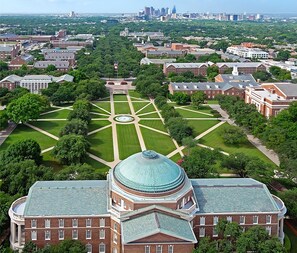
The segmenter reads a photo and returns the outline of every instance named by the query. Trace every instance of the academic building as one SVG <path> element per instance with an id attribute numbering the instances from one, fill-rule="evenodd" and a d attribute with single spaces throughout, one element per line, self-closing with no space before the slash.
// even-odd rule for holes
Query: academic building
<path id="1" fill-rule="evenodd" d="M 222 179 L 189 179 L 182 168 L 166 157 L 153 151 L 146 151 L 132 155 L 110 170 L 106 181 L 52 181 L 36 182 L 30 189 L 28 195 L 17 200 L 13 203 L 9 211 L 11 222 L 11 247 L 15 250 L 21 249 L 26 242 L 32 241 L 39 247 L 54 244 L 66 239 L 79 240 L 86 245 L 88 253 L 190 253 L 202 237 L 209 236 L 213 239 L 218 239 L 218 234 L 215 227 L 220 219 L 237 222 L 245 229 L 257 225 L 263 226 L 270 235 L 278 237 L 282 242 L 284 238 L 283 225 L 286 208 L 281 200 L 270 193 L 265 185 L 250 178 Z"/>

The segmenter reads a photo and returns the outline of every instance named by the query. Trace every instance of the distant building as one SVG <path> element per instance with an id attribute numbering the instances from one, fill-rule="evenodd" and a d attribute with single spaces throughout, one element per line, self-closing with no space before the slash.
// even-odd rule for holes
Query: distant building
<path id="1" fill-rule="evenodd" d="M 12 70 L 18 69 L 22 67 L 23 65 L 27 65 L 33 62 L 34 61 L 34 57 L 33 56 L 29 54 L 25 54 L 25 55 L 16 56 L 15 58 L 10 61 L 9 65 L 9 69 Z"/>
<path id="2" fill-rule="evenodd" d="M 194 51 L 189 52 L 189 54 L 193 55 L 197 58 L 195 59 L 199 59 L 202 56 L 210 55 L 216 53 L 216 50 L 211 49 L 207 48 L 202 48 L 204 49 L 197 49 Z"/>
<path id="3" fill-rule="evenodd" d="M 0 82 L 0 87 L 5 87 L 11 90 L 15 89 L 18 86 L 28 89 L 31 93 L 38 94 L 40 93 L 42 89 L 44 89 L 48 88 L 48 84 L 55 82 L 58 83 L 69 82 L 73 82 L 74 77 L 70 75 L 67 74 L 59 77 L 57 77 L 46 75 L 29 75 L 22 77 L 16 75 L 12 75 L 8 76 L 2 80 Z"/>
<path id="4" fill-rule="evenodd" d="M 251 48 L 239 46 L 233 46 L 227 48 L 226 52 L 231 54 L 236 55 L 240 57 L 252 59 L 268 59 L 269 55 L 269 54 L 261 49 L 257 48 Z"/>
<path id="5" fill-rule="evenodd" d="M 244 230 L 254 226 L 261 226 L 272 236 L 283 242 L 284 238 L 283 226 L 286 208 L 282 200 L 270 193 L 266 185 L 250 178 L 189 179 L 184 170 L 175 163 L 166 157 L 153 151 L 145 151 L 133 155 L 116 165 L 107 175 L 107 180 L 63 181 L 51 181 L 37 182 L 31 186 L 28 195 L 18 199 L 10 206 L 9 213 L 11 221 L 11 230 L 10 243 L 13 250 L 23 249 L 25 243 L 31 241 L 39 247 L 56 244 L 64 240 L 78 240 L 85 244 L 88 253 L 192 253 L 195 246 L 200 239 L 208 236 L 213 240 L 219 239 L 219 235 L 215 228 L 220 220 L 225 220 L 238 223 Z"/>
<path id="6" fill-rule="evenodd" d="M 45 69 L 50 65 L 51 65 L 55 66 L 57 70 L 62 72 L 66 72 L 70 69 L 70 65 L 69 61 L 38 61 L 34 63 L 33 67 L 39 69 Z"/>
<path id="7" fill-rule="evenodd" d="M 207 75 L 207 71 L 208 65 L 204 63 L 167 63 L 164 65 L 163 72 L 166 76 L 170 73 L 182 74 L 183 73 L 188 72 L 192 72 L 195 76 L 199 76 L 200 75 L 205 76 Z"/>
<path id="8" fill-rule="evenodd" d="M 18 44 L 0 44 L 0 60 L 4 60 L 5 61 L 13 59 L 18 55 L 21 49 L 20 45 Z"/>
<path id="9" fill-rule="evenodd" d="M 155 59 L 143 58 L 140 63 L 142 65 L 147 65 L 154 64 L 162 67 L 167 63 L 171 63 L 176 62 L 176 59 L 175 58 L 161 59 Z"/>
<path id="10" fill-rule="evenodd" d="M 264 64 L 260 62 L 223 62 L 221 63 L 217 63 L 214 65 L 218 66 L 220 75 L 221 74 L 224 74 L 226 70 L 232 69 L 235 67 L 239 68 L 238 69 L 239 74 L 252 74 L 258 71 L 266 71 L 266 68 Z"/>
<path id="11" fill-rule="evenodd" d="M 128 28 L 125 28 L 125 30 L 121 32 L 120 31 L 120 36 L 124 37 L 141 38 L 148 38 L 156 40 L 157 39 L 164 39 L 164 33 L 159 31 L 160 32 L 130 32 Z"/>
<path id="12" fill-rule="evenodd" d="M 297 101 L 297 85 L 290 83 L 266 83 L 258 87 L 247 87 L 246 92 L 245 98 L 245 102 L 249 104 L 254 104 L 257 108 L 259 112 L 263 115 L 268 118 L 272 116 L 276 116 L 280 111 L 288 108 L 291 103 Z"/>
<path id="13" fill-rule="evenodd" d="M 175 58 L 180 57 L 184 57 L 187 53 L 186 51 L 178 50 L 147 50 L 145 54 L 147 55 L 145 56 L 149 58 L 152 57 L 169 57 Z"/>
<path id="14" fill-rule="evenodd" d="M 69 47 L 70 46 L 83 46 L 81 47 L 92 46 L 93 44 L 93 40 L 83 41 L 73 41 L 57 40 L 53 40 L 52 42 L 51 40 L 51 45 L 52 43 L 53 47 L 65 49 Z"/>
<path id="15" fill-rule="evenodd" d="M 45 60 L 50 61 L 69 61 L 70 65 L 73 66 L 75 65 L 75 53 L 73 52 L 47 52 L 43 54 L 45 55 L 44 56 Z"/>

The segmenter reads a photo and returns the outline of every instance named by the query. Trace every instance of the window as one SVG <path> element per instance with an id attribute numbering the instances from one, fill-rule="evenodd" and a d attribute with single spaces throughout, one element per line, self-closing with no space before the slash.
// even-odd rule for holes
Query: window
<path id="1" fill-rule="evenodd" d="M 232 217 L 230 216 L 228 216 L 227 219 L 228 222 L 232 222 Z"/>
<path id="2" fill-rule="evenodd" d="M 51 220 L 47 219 L 45 221 L 45 228 L 50 228 L 50 221 Z"/>
<path id="3" fill-rule="evenodd" d="M 205 217 L 200 217 L 200 225 L 205 225 Z"/>
<path id="4" fill-rule="evenodd" d="M 160 245 L 156 246 L 156 253 L 162 253 L 162 247 L 163 246 Z"/>
<path id="5" fill-rule="evenodd" d="M 86 230 L 86 239 L 91 239 L 91 230 Z"/>
<path id="6" fill-rule="evenodd" d="M 100 231 L 100 239 L 105 239 L 105 231 L 106 230 L 102 229 Z"/>
<path id="7" fill-rule="evenodd" d="M 150 253 L 150 246 L 145 246 L 145 253 Z"/>
<path id="8" fill-rule="evenodd" d="M 45 240 L 51 240 L 51 232 L 47 230 L 46 232 L 45 230 Z"/>
<path id="9" fill-rule="evenodd" d="M 271 226 L 267 226 L 269 227 L 266 227 L 266 231 L 269 235 L 270 237 L 271 235 Z"/>
<path id="10" fill-rule="evenodd" d="M 117 249 L 115 248 L 113 248 L 112 253 L 117 253 Z"/>
<path id="11" fill-rule="evenodd" d="M 245 216 L 240 216 L 240 222 L 238 223 L 242 224 L 245 224 Z"/>
<path id="12" fill-rule="evenodd" d="M 103 243 L 102 242 L 99 246 L 99 253 L 105 253 L 105 244 Z"/>
<path id="13" fill-rule="evenodd" d="M 213 237 L 218 237 L 218 233 L 216 227 L 214 227 L 213 230 Z"/>
<path id="14" fill-rule="evenodd" d="M 173 245 L 169 245 L 168 248 L 168 253 L 174 253 L 174 250 Z"/>
<path id="15" fill-rule="evenodd" d="M 105 227 L 105 220 L 106 219 L 102 218 L 100 220 L 100 227 Z"/>
<path id="16" fill-rule="evenodd" d="M 216 216 L 214 217 L 213 218 L 213 225 L 217 225 L 218 223 L 219 218 Z"/>
<path id="17" fill-rule="evenodd" d="M 31 231 L 31 239 L 32 241 L 37 240 L 37 232 L 35 231 Z"/>
<path id="18" fill-rule="evenodd" d="M 72 219 L 72 227 L 78 227 L 78 220 L 76 219 Z"/>
<path id="19" fill-rule="evenodd" d="M 91 219 L 86 219 L 86 227 L 91 227 Z"/>
<path id="20" fill-rule="evenodd" d="M 72 233 L 72 238 L 73 240 L 77 240 L 78 238 L 78 230 L 73 230 Z"/>
<path id="21" fill-rule="evenodd" d="M 37 226 L 37 220 L 33 219 L 32 221 L 31 219 L 31 228 L 36 228 Z"/>
<path id="22" fill-rule="evenodd" d="M 59 228 L 63 228 L 64 226 L 64 219 L 59 219 Z"/>
<path id="23" fill-rule="evenodd" d="M 59 240 L 64 240 L 64 230 L 59 230 Z"/>
<path id="24" fill-rule="evenodd" d="M 266 215 L 266 224 L 271 224 L 272 216 L 270 215 Z"/>
<path id="25" fill-rule="evenodd" d="M 205 237 L 205 228 L 200 228 L 199 231 L 199 236 L 201 237 Z"/>
<path id="26" fill-rule="evenodd" d="M 116 245 L 117 243 L 117 234 L 115 232 L 113 235 L 113 241 Z"/>
<path id="27" fill-rule="evenodd" d="M 258 216 L 253 216 L 253 224 L 258 224 Z"/>
<path id="28" fill-rule="evenodd" d="M 92 245 L 91 244 L 88 244 L 86 245 L 87 253 L 92 253 Z"/>
<path id="29" fill-rule="evenodd" d="M 116 223 L 114 223 L 114 230 L 117 231 L 118 229 L 118 224 Z"/>

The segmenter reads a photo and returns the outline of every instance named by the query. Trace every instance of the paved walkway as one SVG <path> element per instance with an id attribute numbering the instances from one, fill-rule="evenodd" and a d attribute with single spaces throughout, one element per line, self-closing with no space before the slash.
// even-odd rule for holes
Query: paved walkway
<path id="1" fill-rule="evenodd" d="M 247 139 L 260 151 L 266 156 L 274 163 L 278 166 L 280 165 L 280 161 L 278 155 L 272 150 L 268 149 L 263 145 L 259 139 L 252 135 L 247 133 Z M 212 109 L 217 110 L 227 122 L 231 125 L 237 126 L 236 125 L 234 121 L 235 120 L 230 119 L 228 113 L 222 109 L 221 109 L 220 105 L 209 105 Z"/>
<path id="2" fill-rule="evenodd" d="M 16 127 L 16 124 L 14 123 L 9 123 L 7 128 L 1 131 L 0 132 L 0 147 L 3 144 L 8 137 L 13 131 Z"/>
<path id="3" fill-rule="evenodd" d="M 116 124 L 114 121 L 112 124 L 112 134 L 113 144 L 114 158 L 114 162 L 116 163 L 120 162 L 119 152 L 118 141 L 117 131 Z M 115 116 L 115 111 L 113 95 L 111 92 L 110 99 L 111 113 L 111 117 L 114 118 Z"/>

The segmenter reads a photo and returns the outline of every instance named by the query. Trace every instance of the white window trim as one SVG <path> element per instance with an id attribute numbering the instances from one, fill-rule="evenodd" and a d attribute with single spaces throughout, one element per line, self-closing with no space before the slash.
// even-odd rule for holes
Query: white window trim
<path id="1" fill-rule="evenodd" d="M 106 219 L 102 218 L 100 220 L 100 227 L 105 227 L 105 220 Z"/>
<path id="2" fill-rule="evenodd" d="M 37 239 L 37 231 L 31 231 L 31 239 L 32 241 L 36 241 Z M 33 237 L 33 233 L 35 236 L 36 237 Z"/>
<path id="3" fill-rule="evenodd" d="M 90 230 L 86 230 L 86 239 L 91 239 L 92 237 L 92 231 Z M 90 236 L 88 238 L 88 232 L 90 232 Z"/>
<path id="4" fill-rule="evenodd" d="M 168 245 L 168 253 L 174 253 L 174 246 L 172 245 Z"/>
<path id="5" fill-rule="evenodd" d="M 72 230 L 72 240 L 78 240 L 78 230 L 74 229 L 76 230 Z M 74 237 L 74 231 L 76 231 L 76 237 Z"/>
<path id="6" fill-rule="evenodd" d="M 78 219 L 72 219 L 72 227 L 77 228 L 78 226 Z M 75 222 L 76 224 L 77 225 L 74 224 Z"/>
<path id="7" fill-rule="evenodd" d="M 145 253 L 150 253 L 150 246 L 146 245 L 145 248 Z"/>
<path id="8" fill-rule="evenodd" d="M 86 218 L 86 227 L 91 227 L 92 225 L 92 221 L 89 217 L 87 220 Z"/>
<path id="9" fill-rule="evenodd" d="M 100 243 L 99 246 L 99 253 L 105 253 L 106 251 L 106 245 L 104 243 Z M 100 246 L 103 246 L 104 247 L 104 251 L 100 251 Z"/>
<path id="10" fill-rule="evenodd" d="M 156 248 L 156 253 L 162 253 L 163 251 L 163 246 L 161 245 L 157 245 Z"/>
<path id="11" fill-rule="evenodd" d="M 64 219 L 59 219 L 59 228 L 64 228 Z"/>
<path id="12" fill-rule="evenodd" d="M 217 225 L 219 221 L 219 217 L 218 216 L 214 216 L 213 219 L 213 225 Z"/>
<path id="13" fill-rule="evenodd" d="M 205 237 L 205 228 L 200 228 L 199 231 L 199 237 Z M 203 231 L 203 233 L 200 232 Z"/>
<path id="14" fill-rule="evenodd" d="M 203 217 L 200 217 L 200 225 L 205 225 L 205 219 L 206 221 L 205 217 L 201 216 Z"/>
<path id="15" fill-rule="evenodd" d="M 38 220 L 35 219 L 31 220 L 31 228 L 37 228 L 37 221 Z M 33 227 L 33 224 L 35 221 L 35 225 Z"/>
<path id="16" fill-rule="evenodd" d="M 65 234 L 64 230 L 60 230 L 58 231 L 59 235 L 59 240 L 64 240 Z M 59 233 L 62 233 L 63 237 L 60 237 L 61 234 Z"/>
<path id="17" fill-rule="evenodd" d="M 272 216 L 271 215 L 267 215 L 266 218 L 266 224 L 271 224 L 272 222 Z M 269 217 L 269 222 L 267 222 L 267 218 Z"/>
<path id="18" fill-rule="evenodd" d="M 104 229 L 100 229 L 99 234 L 99 238 L 101 239 L 105 239 L 105 230 Z"/>
<path id="19" fill-rule="evenodd" d="M 46 219 L 45 222 L 45 228 L 50 228 L 51 226 L 51 220 L 50 219 Z"/>
<path id="20" fill-rule="evenodd" d="M 253 215 L 253 224 L 258 224 L 259 222 L 259 217 L 255 215 L 254 217 Z M 256 218 L 256 222 L 254 222 L 254 218 Z"/>
<path id="21" fill-rule="evenodd" d="M 244 225 L 245 223 L 245 218 L 247 217 L 244 216 L 240 216 L 240 220 L 241 218 L 242 217 L 243 218 L 243 222 L 238 223 L 241 225 Z"/>
<path id="22" fill-rule="evenodd" d="M 47 230 L 45 232 L 45 240 L 47 241 L 51 240 L 51 231 Z M 49 237 L 47 238 L 46 234 L 47 235 L 48 233 Z"/>

